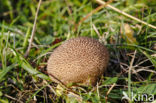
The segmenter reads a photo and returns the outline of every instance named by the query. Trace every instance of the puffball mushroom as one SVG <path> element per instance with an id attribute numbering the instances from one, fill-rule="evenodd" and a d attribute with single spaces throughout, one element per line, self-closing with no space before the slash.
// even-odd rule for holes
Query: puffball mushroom
<path id="1" fill-rule="evenodd" d="M 94 85 L 98 82 L 97 81 L 105 71 L 108 64 L 109 58 L 109 54 L 106 47 L 101 43 L 97 40 L 92 38 L 86 37 L 78 37 L 76 38 L 70 39 L 66 41 L 54 50 L 51 55 L 48 61 L 47 67 L 47 71 L 50 76 L 52 80 L 58 83 L 58 80 L 62 82 L 62 83 L 66 85 L 69 84 L 73 84 L 78 83 L 86 85 Z"/>

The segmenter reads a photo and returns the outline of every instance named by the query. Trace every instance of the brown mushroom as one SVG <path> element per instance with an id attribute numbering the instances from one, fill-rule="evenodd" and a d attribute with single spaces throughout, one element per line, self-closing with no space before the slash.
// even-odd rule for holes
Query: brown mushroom
<path id="1" fill-rule="evenodd" d="M 65 41 L 64 43 L 54 50 L 50 57 L 48 61 L 47 70 L 47 71 L 51 78 L 53 80 L 56 82 L 60 81 L 66 85 L 70 83 L 79 83 L 87 85 L 94 85 L 96 84 L 98 79 L 104 72 L 108 64 L 109 58 L 109 54 L 106 47 L 97 40 L 92 38 L 86 37 L 77 37 L 79 38 L 75 38 Z"/>

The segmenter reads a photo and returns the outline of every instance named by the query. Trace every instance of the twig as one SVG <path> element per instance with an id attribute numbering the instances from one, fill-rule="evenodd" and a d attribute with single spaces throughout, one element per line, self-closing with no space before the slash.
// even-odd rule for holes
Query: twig
<path id="1" fill-rule="evenodd" d="M 105 101 L 107 103 L 108 95 L 114 87 L 115 87 L 116 83 L 114 83 L 107 92 L 106 94 Z"/>
<path id="2" fill-rule="evenodd" d="M 19 102 L 20 103 L 25 103 L 17 99 L 6 94 L 4 94 L 4 96 L 15 101 Z"/>
<path id="3" fill-rule="evenodd" d="M 144 71 L 149 72 L 156 74 L 156 71 L 149 69 L 145 67 L 141 67 L 143 68 L 136 70 L 136 72 Z"/>
<path id="4" fill-rule="evenodd" d="M 94 24 L 92 24 L 93 28 L 97 34 L 100 39 L 101 37 L 101 36 L 99 32 Z"/>
<path id="5" fill-rule="evenodd" d="M 97 81 L 97 86 L 96 86 L 98 98 L 100 99 L 100 95 L 99 88 L 99 83 Z"/>
<path id="6" fill-rule="evenodd" d="M 134 61 L 136 53 L 136 49 L 134 53 L 134 54 L 131 60 L 129 68 L 128 79 L 129 83 L 128 81 L 128 88 L 129 98 L 131 98 L 131 73 L 133 66 Z"/>
<path id="7" fill-rule="evenodd" d="M 56 92 L 49 83 L 45 80 L 43 80 L 43 83 L 45 83 L 56 96 Z"/>
<path id="8" fill-rule="evenodd" d="M 37 10 L 36 13 L 33 27 L 30 40 L 29 45 L 26 52 L 24 56 L 27 57 L 30 51 L 33 40 L 35 33 L 36 27 L 36 23 L 38 15 L 39 10 L 42 0 L 40 0 L 38 4 Z"/>
<path id="9" fill-rule="evenodd" d="M 150 24 L 139 19 L 124 12 L 108 4 L 106 6 L 121 14 L 130 18 L 136 21 L 148 26 L 154 29 L 156 29 L 156 26 Z M 102 5 L 105 5 L 107 3 L 101 0 L 97 0 L 95 1 Z"/>
<path id="10" fill-rule="evenodd" d="M 83 22 L 95 13 L 105 7 L 114 0 L 110 0 L 104 4 L 100 6 L 99 6 L 88 14 L 78 22 L 79 23 L 75 25 L 75 27 L 74 31 L 76 31 L 80 24 Z"/>

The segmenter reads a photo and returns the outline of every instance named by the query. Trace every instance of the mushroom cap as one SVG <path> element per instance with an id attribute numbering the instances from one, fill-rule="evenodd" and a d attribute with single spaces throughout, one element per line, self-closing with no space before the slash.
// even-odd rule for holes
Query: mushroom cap
<path id="1" fill-rule="evenodd" d="M 88 85 L 95 85 L 98 79 L 104 72 L 107 66 L 109 59 L 109 54 L 106 47 L 97 40 L 92 38 L 86 37 L 78 37 L 66 41 L 54 50 L 51 55 L 48 61 L 47 70 L 48 73 L 53 81 L 58 82 L 58 81 L 61 82 L 66 85 L 70 83 L 74 84 L 77 83 Z"/>

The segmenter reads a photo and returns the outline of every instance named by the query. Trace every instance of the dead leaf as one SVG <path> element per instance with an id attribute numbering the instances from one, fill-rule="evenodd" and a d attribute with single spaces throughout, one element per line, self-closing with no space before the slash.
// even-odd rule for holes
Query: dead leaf
<path id="1" fill-rule="evenodd" d="M 125 39 L 127 43 L 132 44 L 137 44 L 136 38 L 134 36 L 134 32 L 132 28 L 131 28 L 129 24 L 124 24 L 124 25 L 121 29 L 121 31 L 120 31 L 122 35 L 121 35 L 123 39 Z"/>

